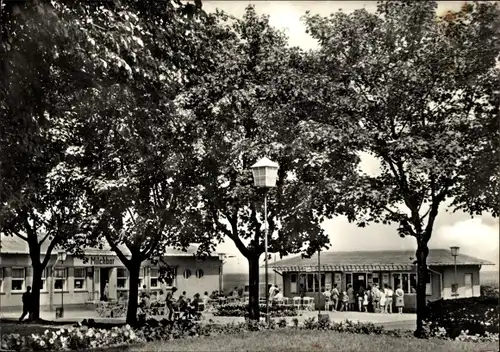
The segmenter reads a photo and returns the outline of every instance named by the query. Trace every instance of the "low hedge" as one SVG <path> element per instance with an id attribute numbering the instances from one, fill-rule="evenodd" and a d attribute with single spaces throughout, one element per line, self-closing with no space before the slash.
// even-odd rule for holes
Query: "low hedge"
<path id="1" fill-rule="evenodd" d="M 237 305 L 233 305 L 227 304 L 225 305 L 221 305 L 215 308 L 215 310 L 213 313 L 214 316 L 229 317 L 248 317 L 248 305 L 243 304 Z M 296 316 L 298 315 L 296 307 L 283 305 L 273 305 L 269 306 L 270 316 L 273 317 L 285 317 Z M 266 313 L 266 305 L 259 305 L 259 310 L 262 315 Z"/>
<path id="2" fill-rule="evenodd" d="M 493 297 L 473 297 L 471 298 L 464 298 L 445 300 L 442 299 L 428 303 L 425 321 L 431 335 L 442 334 L 446 331 L 446 336 L 452 338 L 457 338 L 464 330 L 469 335 L 486 336 L 487 333 L 492 334 L 499 334 L 499 300 Z"/>

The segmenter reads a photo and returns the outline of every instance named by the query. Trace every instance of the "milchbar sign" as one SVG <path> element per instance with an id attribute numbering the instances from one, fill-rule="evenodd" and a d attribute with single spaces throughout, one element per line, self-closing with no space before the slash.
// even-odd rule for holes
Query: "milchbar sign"
<path id="1" fill-rule="evenodd" d="M 94 257 L 90 257 L 89 262 L 92 265 L 114 265 L 115 263 L 115 258 L 109 257 L 104 257 L 92 256 Z"/>

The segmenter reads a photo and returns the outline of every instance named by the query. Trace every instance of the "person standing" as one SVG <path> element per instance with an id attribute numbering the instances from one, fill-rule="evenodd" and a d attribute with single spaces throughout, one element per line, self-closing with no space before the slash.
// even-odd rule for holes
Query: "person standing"
<path id="1" fill-rule="evenodd" d="M 353 290 L 352 284 L 349 284 L 347 290 L 348 301 L 347 310 L 350 311 L 354 311 L 355 299 L 354 288 Z"/>
<path id="2" fill-rule="evenodd" d="M 270 285 L 268 298 L 270 305 L 273 302 L 275 293 L 276 293 L 277 286 Z"/>
<path id="3" fill-rule="evenodd" d="M 398 309 L 398 313 L 401 314 L 403 313 L 404 301 L 404 292 L 401 287 L 401 285 L 398 285 L 396 291 L 395 290 L 396 300 L 396 306 Z"/>
<path id="4" fill-rule="evenodd" d="M 26 292 L 22 295 L 23 312 L 20 318 L 19 319 L 20 322 L 24 320 L 25 316 L 28 315 L 28 320 L 31 320 L 32 312 L 32 301 L 31 286 L 27 286 Z"/>
<path id="5" fill-rule="evenodd" d="M 374 284 L 372 288 L 372 296 L 373 308 L 373 312 L 375 313 L 379 312 L 380 304 L 380 291 L 377 286 L 377 284 Z"/>
<path id="6" fill-rule="evenodd" d="M 325 288 L 323 295 L 325 299 L 325 308 L 328 312 L 329 311 L 331 304 L 330 306 L 331 292 L 328 288 Z"/>
<path id="7" fill-rule="evenodd" d="M 363 301 L 364 312 L 368 312 L 369 298 L 369 290 L 367 290 L 364 292 Z"/>
<path id="8" fill-rule="evenodd" d="M 167 309 L 169 310 L 168 320 L 170 320 L 171 321 L 174 314 L 174 304 L 173 306 L 174 300 L 174 294 L 177 290 L 176 286 L 175 288 L 174 286 L 171 291 L 167 293 L 166 300 Z"/>
<path id="9" fill-rule="evenodd" d="M 149 290 L 148 290 L 146 285 L 144 285 L 142 286 L 143 292 L 148 298 L 150 298 L 150 294 Z"/>
<path id="10" fill-rule="evenodd" d="M 387 299 L 386 305 L 386 309 L 387 313 L 392 314 L 393 308 L 392 309 L 393 301 L 393 294 L 394 294 L 391 287 L 387 285 L 385 285 L 386 287 L 386 301 Z"/>
<path id="11" fill-rule="evenodd" d="M 380 291 L 379 289 L 380 303 L 380 313 L 386 313 L 386 302 L 387 304 L 386 296 L 386 292 L 384 288 L 383 287 Z"/>
<path id="12" fill-rule="evenodd" d="M 361 286 L 360 286 L 358 291 L 357 294 L 358 308 L 359 312 L 362 312 L 363 310 L 363 304 L 365 292 L 365 288 Z"/>
<path id="13" fill-rule="evenodd" d="M 331 295 L 333 307 L 333 311 L 335 312 L 338 308 L 339 298 L 340 294 L 336 283 L 335 283 L 331 292 Z"/>
<path id="14" fill-rule="evenodd" d="M 348 291 L 343 291 L 341 295 L 341 305 L 340 310 L 341 312 L 349 310 L 348 309 L 349 298 L 347 292 Z"/>

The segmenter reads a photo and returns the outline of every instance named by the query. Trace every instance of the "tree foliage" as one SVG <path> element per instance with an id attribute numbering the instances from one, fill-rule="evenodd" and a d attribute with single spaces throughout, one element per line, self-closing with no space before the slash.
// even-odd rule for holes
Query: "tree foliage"
<path id="1" fill-rule="evenodd" d="M 425 303 L 426 258 L 435 220 L 441 205 L 451 202 L 452 208 L 465 210 L 475 215 L 487 211 L 498 216 L 498 159 L 493 152 L 498 145 L 498 103 L 499 81 L 498 56 L 500 51 L 499 12 L 497 4 L 483 3 L 465 6 L 461 11 L 438 19 L 436 12 L 436 2 L 382 1 L 378 5 L 376 14 L 359 9 L 350 14 L 340 12 L 327 17 L 308 14 L 305 18 L 308 31 L 320 44 L 319 56 L 324 63 L 324 72 L 331 77 L 330 98 L 337 107 L 337 111 L 323 120 L 326 124 L 338 115 L 346 115 L 353 121 L 363 151 L 377 158 L 381 164 L 380 175 L 361 175 L 345 195 L 355 207 L 350 219 L 363 226 L 371 222 L 397 223 L 400 236 L 414 236 L 417 242 L 418 284 L 418 335 L 422 334 L 422 314 Z"/>
<path id="2" fill-rule="evenodd" d="M 33 268 L 33 318 L 39 318 L 39 295 L 42 274 L 50 259 L 54 249 L 63 247 L 75 253 L 81 250 L 79 232 L 85 200 L 81 191 L 82 180 L 77 170 L 71 166 L 75 149 L 75 131 L 79 122 L 72 109 L 76 96 L 67 92 L 77 92 L 93 84 L 85 70 L 89 67 L 84 55 L 72 45 L 78 38 L 77 30 L 60 19 L 50 6 L 36 5 L 12 8 L 12 16 L 7 24 L 2 23 L 3 34 L 8 33 L 7 40 L 1 42 L 2 48 L 0 82 L 0 173 L 2 182 L 0 192 L 0 231 L 8 235 L 16 236 L 27 242 Z M 42 257 L 42 247 L 47 249 Z"/>
<path id="3" fill-rule="evenodd" d="M 320 224 L 326 212 L 326 204 L 335 204 L 334 190 L 353 172 L 357 157 L 351 153 L 346 142 L 324 143 L 308 133 L 308 114 L 315 106 L 318 95 L 309 96 L 307 88 L 315 83 L 306 79 L 308 55 L 295 48 L 288 47 L 285 35 L 272 27 L 267 16 L 258 16 L 253 7 L 248 7 L 242 19 L 235 19 L 219 13 L 226 39 L 223 43 L 212 36 L 204 48 L 217 47 L 216 64 L 211 71 L 207 71 L 178 101 L 186 120 L 193 126 L 193 153 L 198 165 L 192 172 L 201 186 L 199 194 L 203 221 L 201 225 L 207 241 L 214 243 L 230 238 L 250 263 L 250 318 L 258 318 L 259 258 L 264 252 L 264 236 L 263 191 L 254 187 L 250 166 L 264 155 L 279 163 L 277 187 L 268 191 L 269 251 L 284 255 L 302 252 L 309 255 L 328 244 L 328 238 Z M 331 159 L 327 160 L 321 152 L 327 147 Z M 332 198 L 326 199 L 323 192 L 330 189 Z"/>

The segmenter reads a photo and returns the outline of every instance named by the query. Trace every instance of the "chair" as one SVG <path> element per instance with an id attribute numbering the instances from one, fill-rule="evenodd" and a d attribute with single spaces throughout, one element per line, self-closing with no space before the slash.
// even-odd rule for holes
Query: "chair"
<path id="1" fill-rule="evenodd" d="M 313 310 L 313 311 L 315 310 L 314 299 L 313 297 L 308 297 L 307 304 L 305 301 L 306 305 L 306 308 L 309 310 Z"/>
<path id="2" fill-rule="evenodd" d="M 298 309 L 302 308 L 301 307 L 301 297 L 299 296 L 295 297 L 293 297 L 293 306 L 297 308 Z"/>
<path id="3" fill-rule="evenodd" d="M 96 307 L 96 311 L 99 317 L 111 317 L 112 311 L 108 303 L 109 302 L 99 302 Z"/>
<path id="4" fill-rule="evenodd" d="M 126 309 L 125 304 L 123 304 L 117 303 L 111 307 L 111 317 L 117 318 L 118 317 L 122 317 L 125 315 Z"/>

